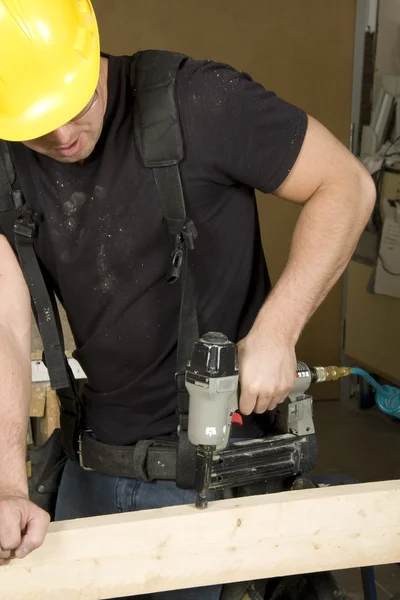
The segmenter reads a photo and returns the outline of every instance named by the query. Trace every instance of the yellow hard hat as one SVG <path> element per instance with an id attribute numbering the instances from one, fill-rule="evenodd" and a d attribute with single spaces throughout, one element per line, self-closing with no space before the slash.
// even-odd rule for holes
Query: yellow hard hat
<path id="1" fill-rule="evenodd" d="M 100 45 L 96 19 L 90 0 L 0 0 L 0 138 L 9 141 L 26 141 L 40 137 L 56 129 L 75 117 L 89 103 L 98 83 L 100 60 Z"/>

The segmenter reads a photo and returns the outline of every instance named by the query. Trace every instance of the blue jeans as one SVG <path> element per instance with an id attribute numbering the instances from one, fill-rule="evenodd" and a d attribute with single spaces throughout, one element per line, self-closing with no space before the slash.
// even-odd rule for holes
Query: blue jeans
<path id="1" fill-rule="evenodd" d="M 91 471 L 86 471 L 80 467 L 78 463 L 68 460 L 63 473 L 58 494 L 55 518 L 57 521 L 125 512 L 137 510 L 160 508 L 167 506 L 190 504 L 196 499 L 193 491 L 179 489 L 174 482 L 165 481 L 145 482 L 130 478 L 114 477 Z M 218 585 L 192 589 L 157 593 L 129 597 L 133 600 L 219 600 L 223 586 Z"/>

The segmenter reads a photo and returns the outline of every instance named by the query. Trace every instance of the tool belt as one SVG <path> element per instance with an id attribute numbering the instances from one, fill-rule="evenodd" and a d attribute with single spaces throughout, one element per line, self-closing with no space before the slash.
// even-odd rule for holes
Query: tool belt
<path id="1" fill-rule="evenodd" d="M 78 440 L 78 455 L 80 466 L 86 470 L 93 470 L 111 476 L 136 478 L 143 481 L 164 480 L 176 480 L 178 436 L 172 436 L 147 440 L 142 440 L 132 445 L 127 446 L 106 444 L 93 437 L 88 430 L 80 434 Z"/>

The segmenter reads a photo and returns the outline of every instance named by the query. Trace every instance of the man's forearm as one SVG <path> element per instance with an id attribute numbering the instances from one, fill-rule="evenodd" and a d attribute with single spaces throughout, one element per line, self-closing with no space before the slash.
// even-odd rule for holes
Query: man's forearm
<path id="1" fill-rule="evenodd" d="M 376 196 L 375 186 L 371 177 L 356 158 L 320 123 L 309 116 L 307 129 L 301 149 L 293 167 L 284 181 L 275 191 L 274 195 L 303 206 L 293 235 L 288 262 L 281 276 L 263 305 L 249 333 L 239 344 L 239 366 L 241 382 L 240 410 L 245 414 L 256 413 L 272 410 L 286 398 L 293 385 L 296 369 L 296 344 L 305 325 L 344 271 L 372 212 Z"/>
<path id="2" fill-rule="evenodd" d="M 345 270 L 373 208 L 375 199 L 375 191 L 368 178 L 354 177 L 354 180 L 333 188 L 320 189 L 311 197 L 302 210 L 293 235 L 288 263 L 276 285 L 259 313 L 255 326 L 272 330 L 289 342 L 296 343 L 304 326 Z"/>
<path id="3" fill-rule="evenodd" d="M 0 392 L 0 493 L 27 494 L 26 457 L 26 440 L 31 389 L 30 342 L 30 329 L 18 336 L 14 335 L 7 327 L 0 326 L 0 363 L 2 367 L 2 374 Z"/>

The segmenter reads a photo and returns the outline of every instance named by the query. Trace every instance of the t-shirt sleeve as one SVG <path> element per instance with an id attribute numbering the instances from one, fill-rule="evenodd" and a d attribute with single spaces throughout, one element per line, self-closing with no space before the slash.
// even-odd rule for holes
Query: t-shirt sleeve
<path id="1" fill-rule="evenodd" d="M 307 116 L 304 111 L 280 98 L 274 93 L 255 81 L 247 74 L 236 70 L 228 65 L 220 64 L 211 61 L 196 67 L 192 65 L 192 73 L 185 72 L 183 77 L 186 96 L 186 116 L 191 150 L 196 154 L 199 166 L 203 166 L 214 180 L 224 183 L 241 183 L 268 193 L 277 189 L 287 177 L 298 157 L 307 130 Z"/>

